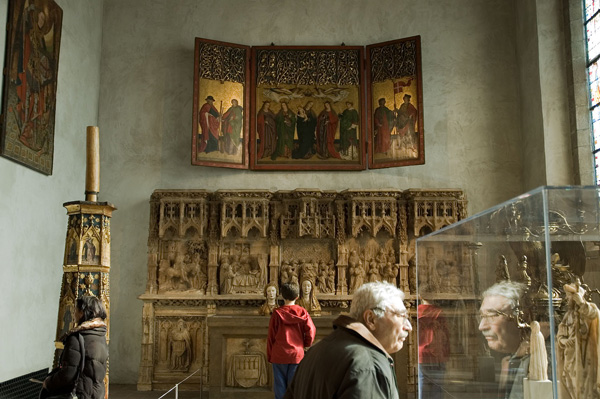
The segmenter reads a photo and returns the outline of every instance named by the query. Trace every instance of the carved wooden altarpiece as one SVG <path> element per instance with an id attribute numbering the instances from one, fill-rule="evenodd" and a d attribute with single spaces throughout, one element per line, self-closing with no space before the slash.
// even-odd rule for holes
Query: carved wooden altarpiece
<path id="1" fill-rule="evenodd" d="M 262 312 L 267 284 L 279 285 L 286 281 L 310 282 L 312 286 L 311 298 L 300 298 L 312 315 L 318 329 L 317 340 L 331 332 L 331 321 L 340 313 L 348 310 L 353 290 L 365 281 L 387 280 L 405 291 L 412 318 L 415 324 L 414 300 L 416 278 L 414 256 L 415 238 L 426 232 L 436 230 L 466 217 L 466 200 L 462 190 L 367 190 L 323 191 L 315 189 L 298 189 L 289 191 L 243 190 L 157 190 L 151 195 L 148 249 L 148 278 L 146 292 L 139 298 L 144 301 L 142 349 L 138 386 L 139 390 L 168 389 L 199 369 L 181 388 L 208 391 L 211 397 L 272 398 L 272 372 L 266 358 L 266 343 L 269 315 Z M 396 354 L 397 372 L 401 394 L 415 393 L 417 357 L 416 333 L 412 333 L 406 349 Z"/>

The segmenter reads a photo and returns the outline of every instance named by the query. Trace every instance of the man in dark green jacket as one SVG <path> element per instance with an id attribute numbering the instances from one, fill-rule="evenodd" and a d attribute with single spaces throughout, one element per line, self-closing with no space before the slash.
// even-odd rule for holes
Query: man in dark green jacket
<path id="1" fill-rule="evenodd" d="M 400 350 L 409 333 L 412 329 L 404 302 L 404 293 L 393 285 L 385 282 L 375 282 L 362 285 L 354 294 L 349 315 L 343 315 L 334 320 L 334 331 L 310 349 L 300 364 L 284 398 L 289 399 L 326 399 L 335 398 L 342 399 L 355 398 L 398 399 L 398 394 L 393 361 L 390 355 Z"/>

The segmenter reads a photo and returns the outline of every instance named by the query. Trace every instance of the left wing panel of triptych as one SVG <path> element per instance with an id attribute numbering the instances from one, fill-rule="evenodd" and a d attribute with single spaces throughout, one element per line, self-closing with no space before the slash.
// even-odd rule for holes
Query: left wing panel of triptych
<path id="1" fill-rule="evenodd" d="M 195 38 L 194 72 L 192 147 L 192 164 L 197 165 L 244 169 L 248 169 L 248 139 L 250 99 L 248 86 L 250 47 L 204 39 Z"/>

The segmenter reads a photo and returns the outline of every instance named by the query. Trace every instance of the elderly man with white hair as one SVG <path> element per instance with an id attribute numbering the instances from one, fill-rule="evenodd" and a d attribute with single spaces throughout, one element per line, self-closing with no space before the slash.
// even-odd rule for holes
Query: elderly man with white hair
<path id="1" fill-rule="evenodd" d="M 375 282 L 362 285 L 354 293 L 349 315 L 341 315 L 333 323 L 334 331 L 310 349 L 300 364 L 284 398 L 289 399 L 348 398 L 369 398 L 394 399 L 399 398 L 392 354 L 399 351 L 412 328 L 404 302 L 404 293 L 393 285 L 385 282 Z"/>
<path id="2" fill-rule="evenodd" d="M 508 399 L 522 399 L 524 395 L 523 379 L 527 376 L 530 358 L 529 353 L 529 344 L 527 340 L 528 334 L 524 334 L 518 320 L 520 302 L 526 291 L 526 286 L 522 283 L 510 281 L 502 281 L 493 285 L 483 292 L 482 297 L 483 298 L 479 313 L 479 329 L 483 335 L 490 349 L 507 355 L 502 359 L 499 389 L 499 398 Z"/>

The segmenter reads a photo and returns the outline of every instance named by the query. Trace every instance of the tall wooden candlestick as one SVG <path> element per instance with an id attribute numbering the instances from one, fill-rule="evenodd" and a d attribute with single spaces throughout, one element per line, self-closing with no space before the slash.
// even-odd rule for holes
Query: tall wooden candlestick
<path id="1" fill-rule="evenodd" d="M 100 172 L 99 147 L 99 129 L 95 126 L 88 126 L 87 129 L 86 152 L 86 186 L 85 191 L 86 201 L 93 202 L 97 202 L 99 190 Z"/>

